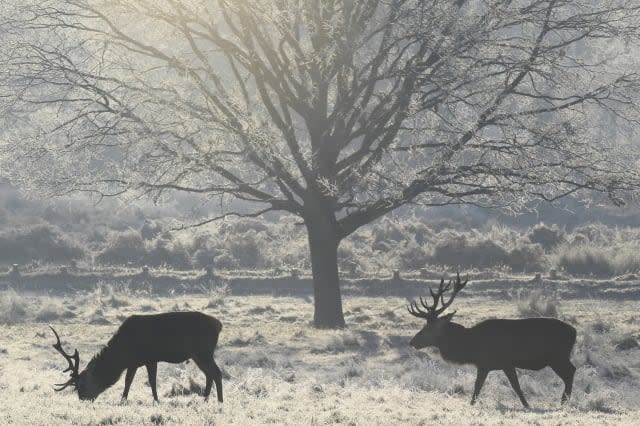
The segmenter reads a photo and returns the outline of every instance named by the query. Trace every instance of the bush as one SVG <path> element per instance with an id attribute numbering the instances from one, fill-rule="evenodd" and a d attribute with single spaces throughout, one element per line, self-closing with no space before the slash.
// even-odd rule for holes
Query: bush
<path id="1" fill-rule="evenodd" d="M 162 230 L 161 226 L 157 223 L 151 222 L 146 220 L 140 230 L 141 237 L 145 240 L 153 240 L 161 234 Z"/>
<path id="2" fill-rule="evenodd" d="M 558 309 L 559 301 L 556 294 L 550 294 L 541 289 L 537 289 L 524 296 L 520 294 L 518 296 L 518 312 L 520 316 L 525 318 L 538 317 L 550 317 L 557 318 L 559 313 Z"/>
<path id="3" fill-rule="evenodd" d="M 402 241 L 406 241 L 409 239 L 407 234 L 405 231 L 400 225 L 389 220 L 384 220 L 372 228 L 372 237 L 373 235 L 372 247 L 376 250 L 385 250 L 388 243 L 397 243 Z"/>
<path id="4" fill-rule="evenodd" d="M 557 226 L 548 227 L 542 223 L 540 223 L 532 228 L 529 232 L 527 236 L 530 241 L 535 244 L 539 244 L 547 252 L 561 244 L 566 240 L 564 232 L 558 229 Z"/>
<path id="5" fill-rule="evenodd" d="M 240 233 L 235 236 L 229 236 L 226 240 L 224 245 L 229 254 L 233 257 L 238 267 L 245 268 L 257 268 L 266 266 L 266 258 L 265 254 L 268 250 L 267 237 L 264 232 L 258 232 L 252 228 L 243 233 Z"/>
<path id="6" fill-rule="evenodd" d="M 426 252 L 423 247 L 415 243 L 410 243 L 401 249 L 399 253 L 400 258 L 399 267 L 406 269 L 417 270 L 424 267 L 429 261 L 430 257 L 430 253 Z"/>
<path id="7" fill-rule="evenodd" d="M 112 265 L 124 265 L 130 262 L 139 263 L 144 259 L 146 252 L 144 242 L 139 232 L 131 229 L 127 231 L 113 233 L 105 249 L 96 256 L 96 261 L 101 264 Z"/>
<path id="8" fill-rule="evenodd" d="M 201 249 L 194 252 L 192 256 L 193 265 L 199 268 L 203 268 L 209 265 L 216 265 L 214 260 L 217 256 L 221 254 L 219 251 L 206 249 Z"/>
<path id="9" fill-rule="evenodd" d="M 538 272 L 544 270 L 546 263 L 544 249 L 538 244 L 517 244 L 509 253 L 507 264 L 511 269 L 512 271 L 521 272 Z"/>
<path id="10" fill-rule="evenodd" d="M 556 254 L 555 264 L 557 268 L 562 270 L 573 276 L 581 276 L 610 277 L 614 275 L 616 271 L 612 256 L 604 250 L 596 247 L 583 246 L 577 247 L 565 247 Z"/>
<path id="11" fill-rule="evenodd" d="M 190 269 L 192 265 L 189 254 L 185 247 L 180 242 L 170 242 L 163 239 L 158 239 L 153 243 L 153 247 L 145 254 L 143 259 L 144 263 L 150 266 L 167 266 L 175 269 L 182 270 Z"/>
<path id="12" fill-rule="evenodd" d="M 484 240 L 473 242 L 468 242 L 465 237 L 460 237 L 451 241 L 438 244 L 435 248 L 433 257 L 433 261 L 438 264 L 450 266 L 458 266 L 464 268 L 470 268 L 472 267 L 483 268 L 507 265 L 508 253 L 504 248 L 489 240 Z"/>
<path id="13" fill-rule="evenodd" d="M 69 237 L 62 234 L 57 227 L 42 225 L 28 229 L 11 232 L 0 236 L 0 263 L 18 263 L 23 264 L 36 260 L 48 263 L 67 263 L 75 259 L 80 259 L 85 256 L 85 252 L 80 245 Z"/>
<path id="14" fill-rule="evenodd" d="M 587 225 L 579 226 L 574 229 L 572 234 L 574 238 L 578 238 L 582 237 L 582 239 L 594 244 L 602 246 L 606 246 L 616 239 L 616 231 L 612 228 L 610 228 L 603 224 L 599 223 L 592 223 Z"/>
<path id="15" fill-rule="evenodd" d="M 77 315 L 65 307 L 61 303 L 53 301 L 44 301 L 44 302 L 38 311 L 35 315 L 35 322 L 47 323 L 54 322 L 58 321 L 62 319 L 68 319 L 73 318 Z"/>
<path id="16" fill-rule="evenodd" d="M 28 302 L 25 297 L 11 289 L 0 292 L 0 324 L 8 324 L 6 325 L 15 324 L 24 321 L 28 310 Z"/>

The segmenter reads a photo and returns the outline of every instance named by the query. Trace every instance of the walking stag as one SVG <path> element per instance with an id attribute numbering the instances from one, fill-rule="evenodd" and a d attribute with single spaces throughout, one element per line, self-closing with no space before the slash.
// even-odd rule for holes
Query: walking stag
<path id="1" fill-rule="evenodd" d="M 442 280 L 436 292 L 431 289 L 432 305 L 420 297 L 421 309 L 415 301 L 408 307 L 410 314 L 426 320 L 426 324 L 418 334 L 410 341 L 410 345 L 417 349 L 433 346 L 438 348 L 444 360 L 458 364 L 471 364 L 476 366 L 477 374 L 471 404 L 474 404 L 489 372 L 493 370 L 502 370 L 524 406 L 529 406 L 519 385 L 516 369 L 539 370 L 548 366 L 563 380 L 565 387 L 560 402 L 565 403 L 571 394 L 575 368 L 569 358 L 576 339 L 576 329 L 563 321 L 551 318 L 507 319 L 496 319 L 486 320 L 470 328 L 465 327 L 452 321 L 455 311 L 445 315 L 441 315 L 452 303 L 456 296 L 465 286 L 468 280 L 462 282 L 458 273 L 456 280 L 447 284 Z M 444 294 L 451 291 L 446 303 Z"/>

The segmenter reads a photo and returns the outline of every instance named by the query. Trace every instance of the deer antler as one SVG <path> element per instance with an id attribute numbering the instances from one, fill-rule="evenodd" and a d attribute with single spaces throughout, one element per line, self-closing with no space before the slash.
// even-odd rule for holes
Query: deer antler
<path id="1" fill-rule="evenodd" d="M 468 281 L 468 276 L 463 283 L 458 272 L 455 281 L 451 280 L 445 285 L 444 278 L 442 279 L 436 292 L 435 293 L 431 287 L 429 291 L 433 300 L 433 304 L 429 305 L 421 296 L 420 299 L 421 304 L 424 308 L 424 310 L 420 309 L 414 300 L 408 307 L 408 312 L 417 317 L 424 318 L 428 320 L 432 320 L 438 317 L 444 310 L 450 306 L 459 291 L 465 287 Z M 444 294 L 450 290 L 453 284 L 453 290 L 447 302 L 444 301 Z M 438 308 L 438 304 L 442 305 Z"/>
<path id="2" fill-rule="evenodd" d="M 71 372 L 71 378 L 66 382 L 62 384 L 54 384 L 59 387 L 54 390 L 60 391 L 71 385 L 77 385 L 78 372 L 79 366 L 79 354 L 76 348 L 73 355 L 69 355 L 63 350 L 60 339 L 58 334 L 53 327 L 49 325 L 55 336 L 57 341 L 53 346 L 67 361 L 69 365 L 62 373 Z"/>

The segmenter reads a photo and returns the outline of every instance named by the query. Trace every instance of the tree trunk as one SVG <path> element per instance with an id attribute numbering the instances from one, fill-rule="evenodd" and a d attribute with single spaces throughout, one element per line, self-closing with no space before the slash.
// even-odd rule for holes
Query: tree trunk
<path id="1" fill-rule="evenodd" d="M 343 328 L 345 324 L 341 300 L 337 253 L 339 242 L 335 228 L 331 225 L 331 221 L 322 218 L 313 220 L 307 219 L 305 223 L 307 227 L 312 266 L 314 293 L 314 325 L 319 328 Z"/>

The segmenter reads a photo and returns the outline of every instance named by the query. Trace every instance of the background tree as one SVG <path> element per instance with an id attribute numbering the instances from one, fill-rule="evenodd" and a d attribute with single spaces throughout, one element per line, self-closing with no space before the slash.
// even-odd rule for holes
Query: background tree
<path id="1" fill-rule="evenodd" d="M 110 196 L 133 192 L 158 198 L 170 191 L 188 191 L 218 202 L 223 213 L 202 223 L 232 215 L 257 216 L 276 209 L 300 216 L 308 232 L 314 286 L 316 326 L 344 326 L 336 253 L 341 241 L 362 226 L 403 205 L 413 203 L 429 206 L 469 204 L 515 208 L 535 196 L 548 201 L 587 190 L 606 194 L 615 204 L 638 185 L 637 148 L 629 145 L 636 121 L 638 78 L 636 74 L 640 8 L 635 0 L 184 0 L 49 0 L 5 3 L 3 31 L 10 48 L 4 50 L 2 73 L 5 118 L 11 116 L 11 130 L 5 132 L 4 159 L 14 181 L 59 193 L 75 190 Z"/>

